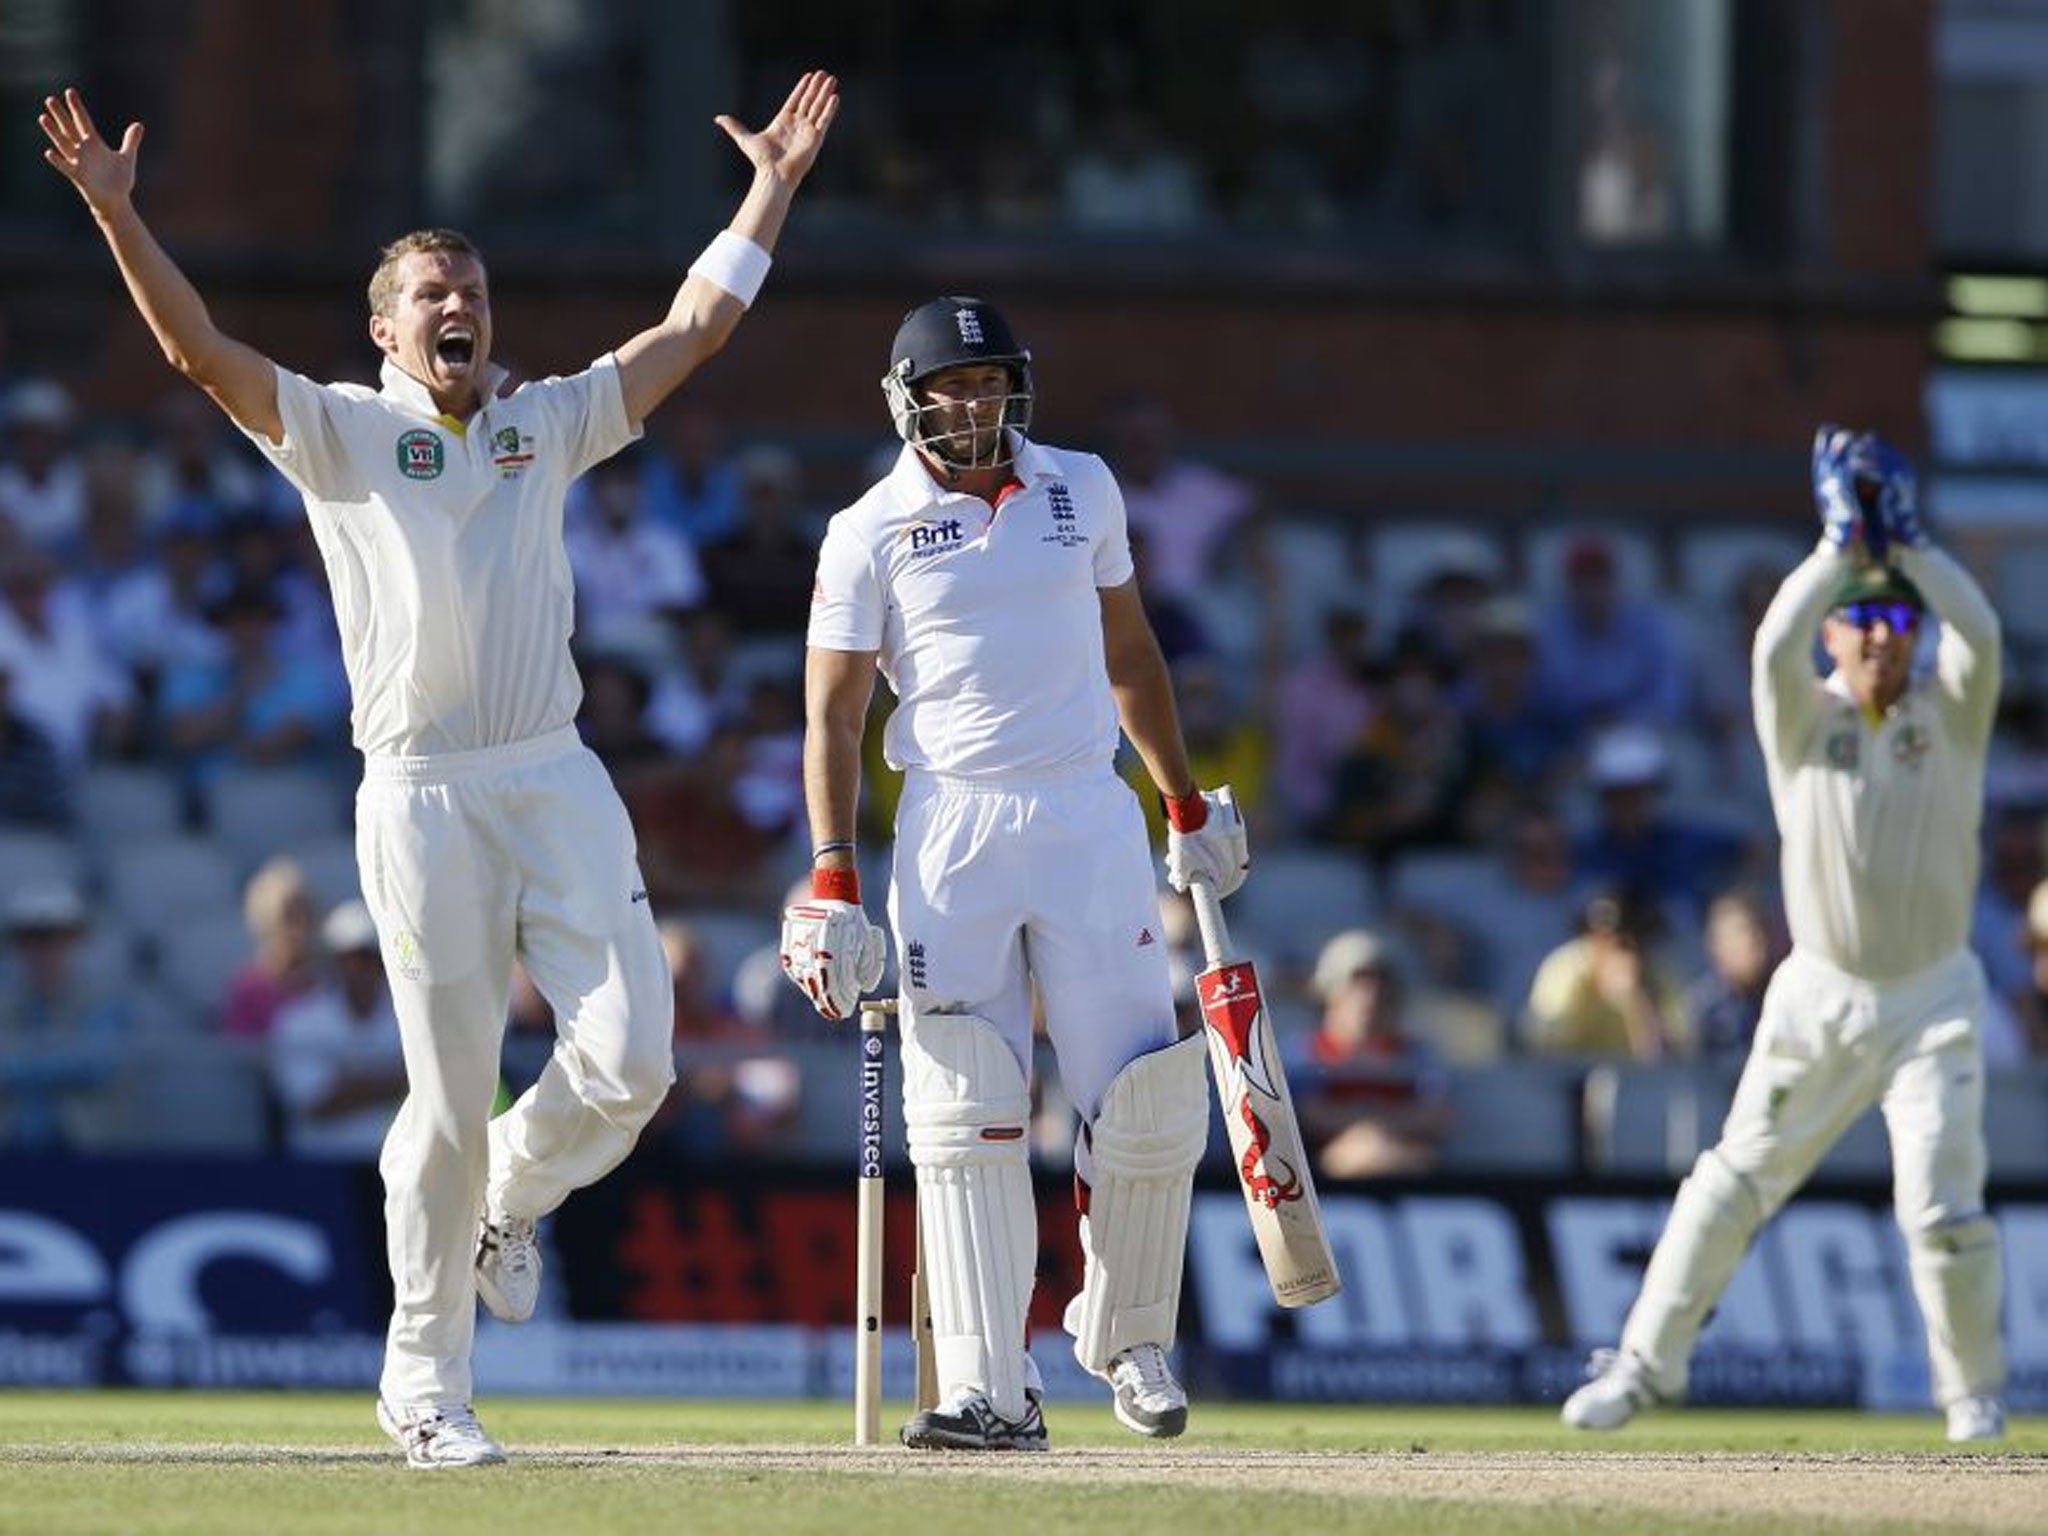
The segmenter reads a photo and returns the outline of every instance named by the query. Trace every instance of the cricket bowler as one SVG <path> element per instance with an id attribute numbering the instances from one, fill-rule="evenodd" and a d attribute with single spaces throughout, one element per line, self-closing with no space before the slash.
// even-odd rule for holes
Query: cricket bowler
<path id="1" fill-rule="evenodd" d="M 509 389 L 495 366 L 488 273 L 475 246 L 451 230 L 420 230 L 388 245 L 370 283 L 369 335 L 383 356 L 381 389 L 311 382 L 219 331 L 198 294 L 147 229 L 132 200 L 143 127 L 130 123 L 118 146 L 104 140 L 75 89 L 44 102 L 45 158 L 75 185 L 107 241 L 132 298 L 170 363 L 202 388 L 300 491 L 330 580 L 351 692 L 353 742 L 366 758 L 355 823 L 363 895 L 375 919 L 401 1031 L 409 1090 L 382 1150 L 388 1254 L 395 1295 L 376 1416 L 416 1469 L 465 1467 L 505 1460 L 471 1408 L 475 1299 L 512 1322 L 532 1315 L 541 1277 L 533 1223 L 624 1158 L 673 1081 L 671 982 L 638 868 L 633 830 L 606 772 L 573 727 L 582 690 L 571 658 L 572 582 L 563 542 L 564 495 L 571 480 L 640 436 L 645 417 L 726 342 L 762 283 L 793 195 L 813 163 L 838 108 L 836 81 L 812 71 L 761 131 L 716 119 L 754 168 L 753 181 L 732 220 L 691 267 L 665 317 L 578 373 Z M 490 1120 L 514 957 L 521 958 L 560 1020 L 553 1057 L 535 1085 L 496 1122 Z"/>

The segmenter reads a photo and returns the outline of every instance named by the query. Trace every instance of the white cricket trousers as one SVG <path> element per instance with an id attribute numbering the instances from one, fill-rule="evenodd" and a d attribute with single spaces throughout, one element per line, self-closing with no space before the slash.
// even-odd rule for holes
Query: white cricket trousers
<path id="1" fill-rule="evenodd" d="M 930 1011 L 978 1015 L 993 1025 L 1007 1043 L 1028 1083 L 1032 1070 L 1034 980 L 1065 1092 L 1085 1122 L 1092 1121 L 1111 1082 L 1127 1063 L 1178 1039 L 1151 847 L 1136 796 L 1106 763 L 1011 776 L 960 777 L 912 769 L 899 805 L 889 913 L 897 944 L 906 1029 Z"/>
<path id="2" fill-rule="evenodd" d="M 1998 1334 L 1999 1278 L 1995 1230 L 1983 1206 L 1987 1161 L 1982 1125 L 1985 1083 L 1978 1022 L 1986 1003 L 1982 964 L 1966 949 L 1912 976 L 1879 983 L 1852 976 L 1810 953 L 1794 951 L 1770 980 L 1754 1044 L 1719 1141 L 1683 1184 L 1623 1333 L 1622 1346 L 1649 1365 L 1653 1382 L 1668 1396 L 1683 1394 L 1692 1346 L 1757 1229 L 1787 1201 L 1854 1120 L 1874 1104 L 1881 1106 L 1892 1152 L 1895 1215 L 1906 1241 L 1914 1289 L 1926 1327 L 1936 1401 L 2001 1389 L 2005 1368 Z"/>
<path id="3" fill-rule="evenodd" d="M 508 747 L 426 758 L 371 758 L 357 800 L 357 851 L 366 902 L 376 921 L 402 1039 L 409 1091 L 385 1140 L 381 1161 L 394 1304 L 380 1391 L 393 1404 L 469 1402 L 475 1305 L 474 1258 L 481 1211 L 538 1218 L 621 1162 L 673 1082 L 673 992 L 641 878 L 630 821 L 601 763 L 569 728 Z M 492 1122 L 514 957 L 521 959 L 557 1017 L 558 1037 L 551 1059 L 532 1088 Z"/>

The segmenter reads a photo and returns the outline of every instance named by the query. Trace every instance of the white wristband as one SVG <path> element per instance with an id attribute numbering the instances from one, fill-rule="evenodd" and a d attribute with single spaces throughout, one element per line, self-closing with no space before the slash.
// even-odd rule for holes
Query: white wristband
<path id="1" fill-rule="evenodd" d="M 729 230 L 721 230 L 689 268 L 690 274 L 704 278 L 748 306 L 758 294 L 771 265 L 770 254 L 754 242 Z"/>

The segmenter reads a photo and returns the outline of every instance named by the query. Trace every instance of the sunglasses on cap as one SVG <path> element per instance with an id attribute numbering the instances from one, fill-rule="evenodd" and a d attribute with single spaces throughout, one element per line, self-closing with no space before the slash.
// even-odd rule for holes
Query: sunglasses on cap
<path id="1" fill-rule="evenodd" d="M 1846 603 L 1839 611 L 1849 624 L 1861 629 L 1867 629 L 1882 619 L 1893 632 L 1904 632 L 1916 628 L 1921 618 L 1920 610 L 1912 603 L 1901 600 L 1859 600 Z"/>

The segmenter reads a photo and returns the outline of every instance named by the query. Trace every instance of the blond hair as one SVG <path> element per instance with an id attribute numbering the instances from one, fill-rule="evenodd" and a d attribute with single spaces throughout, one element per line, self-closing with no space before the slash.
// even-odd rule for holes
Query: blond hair
<path id="1" fill-rule="evenodd" d="M 244 919 L 251 936 L 259 946 L 268 944 L 277 934 L 288 908 L 295 900 L 310 899 L 310 891 L 300 864 L 287 857 L 279 856 L 267 861 L 250 878 L 244 892 Z"/>
<path id="2" fill-rule="evenodd" d="M 388 315 L 394 310 L 401 287 L 397 269 L 405 256 L 418 253 L 429 253 L 466 256 L 483 265 L 482 253 L 469 238 L 457 231 L 445 228 L 424 228 L 404 234 L 384 247 L 368 285 L 369 304 L 372 315 Z"/>

